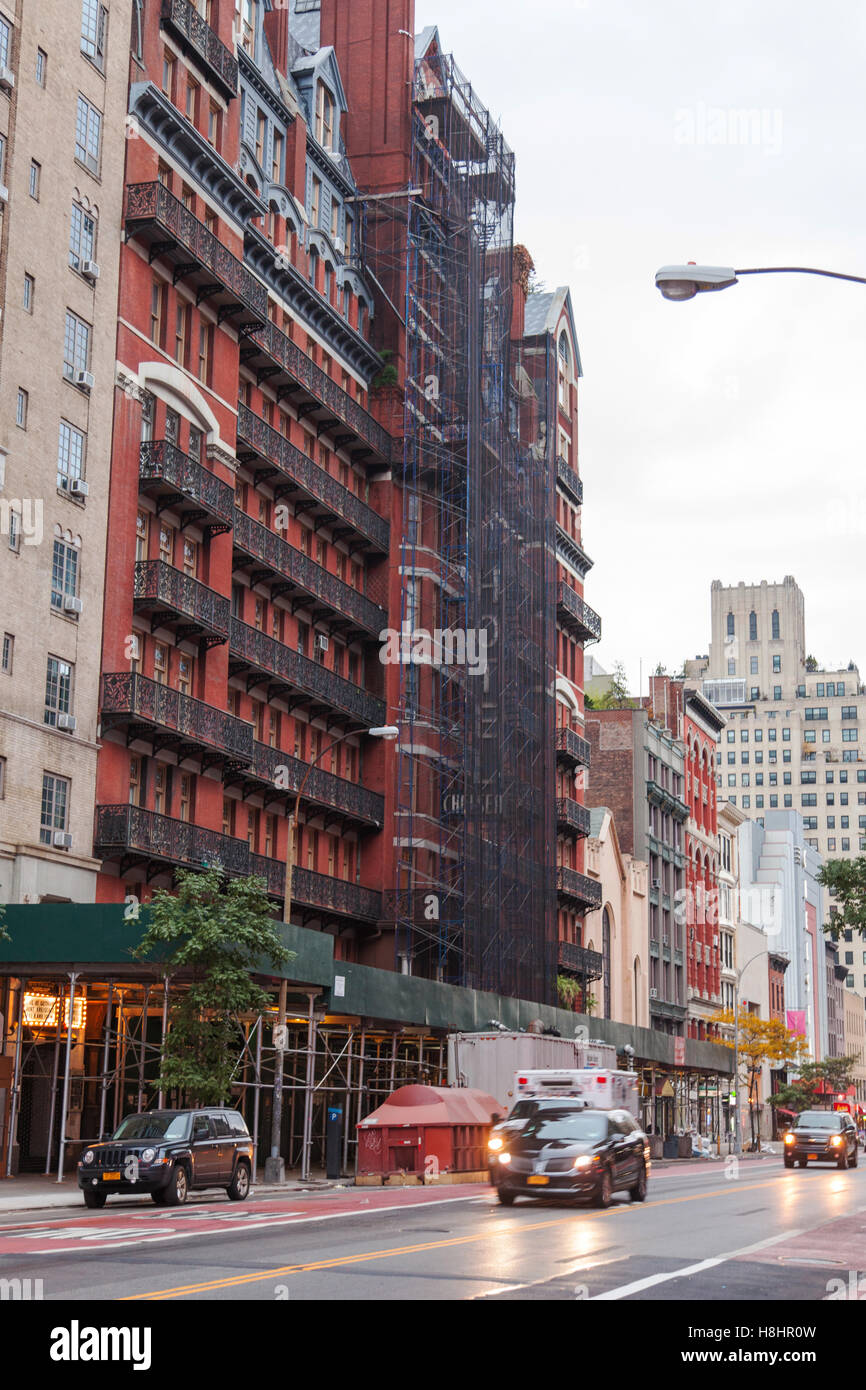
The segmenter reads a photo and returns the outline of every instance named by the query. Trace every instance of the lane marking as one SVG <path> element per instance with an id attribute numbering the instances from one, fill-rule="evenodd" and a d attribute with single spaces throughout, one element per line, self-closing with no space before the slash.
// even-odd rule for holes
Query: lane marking
<path id="1" fill-rule="evenodd" d="M 652 1275 L 595 1296 L 589 1301 L 616 1301 L 633 1294 L 669 1281 L 694 1275 L 739 1257 L 759 1251 L 804 1233 L 802 1230 L 790 1230 L 743 1248 L 687 1266 L 676 1271 Z"/>

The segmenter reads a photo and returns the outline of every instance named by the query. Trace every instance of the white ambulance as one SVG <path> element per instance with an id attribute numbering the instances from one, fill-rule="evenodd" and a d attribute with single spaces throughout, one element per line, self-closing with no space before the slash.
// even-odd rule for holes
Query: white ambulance
<path id="1" fill-rule="evenodd" d="M 559 1096 L 582 1100 L 587 1107 L 605 1110 L 626 1109 L 636 1118 L 640 1117 L 638 1079 L 637 1073 L 602 1068 L 528 1070 L 515 1073 L 513 1089 L 515 1109 L 524 1101 Z M 527 1107 L 521 1105 L 519 1114 L 525 1112 Z"/>

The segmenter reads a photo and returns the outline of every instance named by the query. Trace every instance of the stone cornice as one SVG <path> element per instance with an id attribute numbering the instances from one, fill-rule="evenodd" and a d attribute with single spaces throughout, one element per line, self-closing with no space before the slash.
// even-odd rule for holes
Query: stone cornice
<path id="1" fill-rule="evenodd" d="M 288 127 L 292 125 L 296 116 L 286 105 L 279 94 L 272 89 L 249 55 L 239 46 L 238 51 L 239 71 L 240 77 L 248 83 L 264 103 L 268 105 L 272 113 L 276 116 Z"/>

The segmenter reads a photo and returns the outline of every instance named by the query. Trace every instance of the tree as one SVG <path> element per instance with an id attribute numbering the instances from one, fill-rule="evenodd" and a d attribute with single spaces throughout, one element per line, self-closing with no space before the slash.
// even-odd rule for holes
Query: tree
<path id="1" fill-rule="evenodd" d="M 825 934 L 838 941 L 846 929 L 866 930 L 866 856 L 861 855 L 852 860 L 831 859 L 824 864 L 816 876 L 818 883 L 826 887 L 838 906 L 838 910 L 824 927 Z"/>
<path id="2" fill-rule="evenodd" d="M 230 879 L 226 885 L 217 867 L 199 873 L 178 870 L 176 894 L 160 888 L 152 897 L 150 923 L 133 955 L 158 961 L 163 972 L 189 982 L 187 990 L 177 996 L 170 1012 L 170 1029 L 162 1044 L 160 1087 L 165 1090 L 178 1089 L 188 1102 L 212 1105 L 230 1099 L 231 1080 L 242 1033 L 239 1018 L 243 1013 L 259 1013 L 270 1004 L 270 995 L 253 980 L 253 971 L 282 966 L 295 956 L 284 946 L 263 879 L 256 877 Z"/>
<path id="3" fill-rule="evenodd" d="M 736 1079 L 737 1093 L 742 1080 L 747 1089 L 752 1147 L 756 1146 L 755 1120 L 759 1078 L 765 1064 L 778 1068 L 785 1064 L 799 1063 L 808 1050 L 805 1039 L 789 1030 L 780 1019 L 763 1019 L 757 1014 L 740 1010 L 739 1018 L 739 1064 L 740 1074 Z M 726 1009 L 716 1012 L 709 1021 L 730 1030 L 730 1036 L 720 1036 L 719 1042 L 734 1050 L 736 1018 L 734 1010 Z"/>
<path id="4" fill-rule="evenodd" d="M 815 672 L 818 668 L 818 660 L 811 654 L 806 656 L 805 667 L 808 672 Z"/>
<path id="5" fill-rule="evenodd" d="M 798 1112 L 816 1107 L 818 1097 L 833 1092 L 845 1092 L 851 1082 L 857 1058 L 853 1054 L 838 1058 L 828 1058 L 818 1062 L 802 1062 L 799 1067 L 800 1076 L 769 1098 L 771 1105 Z"/>
<path id="6" fill-rule="evenodd" d="M 630 709 L 635 708 L 635 702 L 629 697 L 627 673 L 622 662 L 616 662 L 607 688 L 596 700 L 595 709 Z"/>

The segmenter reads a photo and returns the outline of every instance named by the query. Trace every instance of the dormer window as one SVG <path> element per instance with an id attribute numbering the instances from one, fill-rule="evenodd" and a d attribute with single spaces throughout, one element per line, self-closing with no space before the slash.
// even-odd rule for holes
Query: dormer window
<path id="1" fill-rule="evenodd" d="M 332 94 L 322 81 L 317 82 L 315 134 L 318 141 L 325 149 L 330 150 L 334 148 L 335 121 L 335 103 Z"/>
<path id="2" fill-rule="evenodd" d="M 254 12 L 255 0 L 235 0 L 235 18 L 236 40 L 239 46 L 251 57 L 254 53 Z"/>
<path id="3" fill-rule="evenodd" d="M 564 330 L 560 335 L 558 345 L 558 374 L 559 404 L 562 409 L 567 412 L 570 404 L 569 393 L 571 370 L 571 355 L 567 335 Z"/>

